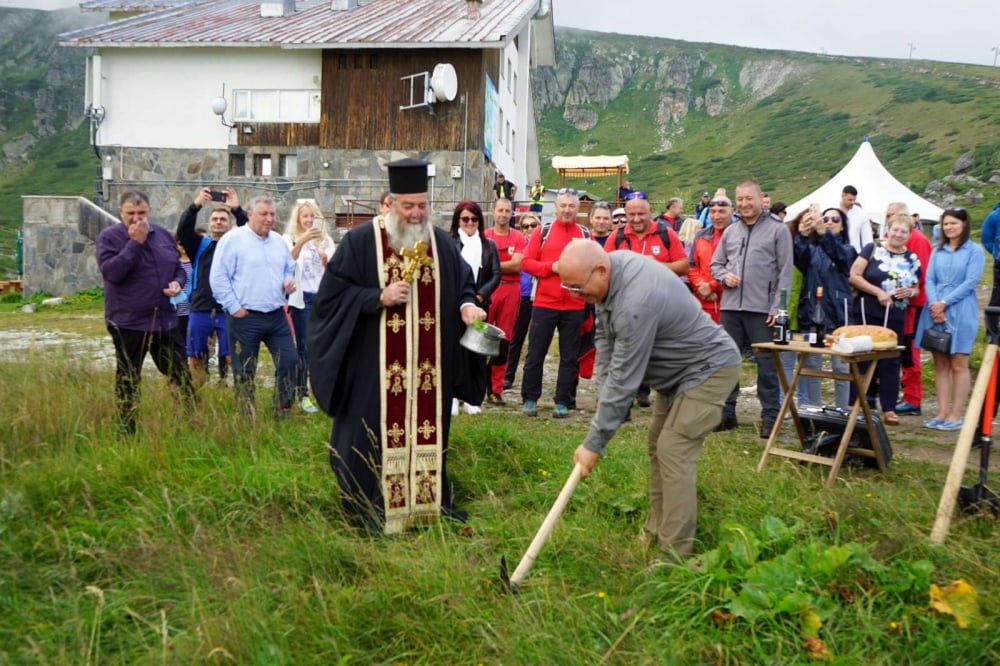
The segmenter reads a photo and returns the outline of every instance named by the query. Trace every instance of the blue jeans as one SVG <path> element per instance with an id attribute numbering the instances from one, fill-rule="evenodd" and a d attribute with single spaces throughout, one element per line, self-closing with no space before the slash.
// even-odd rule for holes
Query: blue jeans
<path id="1" fill-rule="evenodd" d="M 295 370 L 297 362 L 297 354 L 293 341 L 291 327 L 281 308 L 268 312 L 248 311 L 247 315 L 241 318 L 227 316 L 227 327 L 233 363 L 234 385 L 237 402 L 244 410 L 251 411 L 255 401 L 254 385 L 258 356 L 261 343 L 265 344 L 272 357 L 275 367 L 275 382 L 274 405 L 281 410 L 290 409 L 293 399 Z"/>
<path id="2" fill-rule="evenodd" d="M 306 342 L 307 332 L 307 324 L 312 304 L 316 294 L 304 291 L 304 308 L 288 307 L 293 326 L 298 360 L 294 380 L 296 397 L 301 398 L 309 396 L 307 348 Z"/>

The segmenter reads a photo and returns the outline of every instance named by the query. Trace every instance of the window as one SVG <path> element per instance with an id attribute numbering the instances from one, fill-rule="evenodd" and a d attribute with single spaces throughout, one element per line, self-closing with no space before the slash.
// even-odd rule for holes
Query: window
<path id="1" fill-rule="evenodd" d="M 253 156 L 253 175 L 257 177 L 270 177 L 272 174 L 272 160 L 270 154 L 258 154 Z"/>
<path id="2" fill-rule="evenodd" d="M 293 177 L 297 176 L 297 156 L 294 154 L 284 154 L 279 156 L 279 175 L 285 177 Z"/>
<path id="3" fill-rule="evenodd" d="M 511 135 L 510 150 L 510 154 L 513 160 L 517 158 L 516 151 L 516 131 L 512 130 Z"/>
<path id="4" fill-rule="evenodd" d="M 229 154 L 229 176 L 245 176 L 246 170 L 246 160 L 244 154 Z"/>
<path id="5" fill-rule="evenodd" d="M 234 113 L 234 122 L 245 121 L 270 122 L 318 122 L 320 118 L 320 102 L 321 96 L 319 90 L 289 90 L 246 89 L 233 91 Z"/>
<path id="6" fill-rule="evenodd" d="M 506 125 L 507 147 L 507 151 L 509 155 L 511 152 L 511 127 L 509 121 L 507 121 Z"/>
<path id="7" fill-rule="evenodd" d="M 504 135 L 503 131 L 504 123 L 504 117 L 503 110 L 499 108 L 499 123 L 498 128 L 500 132 L 499 140 L 502 145 L 504 142 Z"/>
<path id="8" fill-rule="evenodd" d="M 516 105 L 517 97 L 517 75 L 516 71 L 513 75 L 513 85 L 512 96 L 512 100 Z"/>
<path id="9" fill-rule="evenodd" d="M 509 57 L 507 60 L 507 66 L 506 75 L 508 92 L 511 92 L 512 89 L 511 84 L 513 70 L 512 66 L 512 62 Z"/>

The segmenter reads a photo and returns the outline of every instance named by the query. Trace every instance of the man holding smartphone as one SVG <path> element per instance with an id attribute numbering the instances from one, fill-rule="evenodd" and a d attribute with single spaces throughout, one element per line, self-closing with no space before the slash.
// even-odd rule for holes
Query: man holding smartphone
<path id="1" fill-rule="evenodd" d="M 209 339 L 214 333 L 217 338 L 220 381 L 224 383 L 228 373 L 230 355 L 228 343 L 225 312 L 212 294 L 209 277 L 218 240 L 231 229 L 233 217 L 237 226 L 242 226 L 248 222 L 247 213 L 241 208 L 235 189 L 227 188 L 223 191 L 213 191 L 206 187 L 199 190 L 192 203 L 182 214 L 176 233 L 178 241 L 192 261 L 192 275 L 185 290 L 191 305 L 186 343 L 186 353 L 195 386 L 200 387 L 206 382 L 209 351 Z M 218 201 L 221 195 L 224 205 L 213 206 L 210 213 L 207 236 L 196 230 L 197 217 L 202 208 L 213 201 Z"/>

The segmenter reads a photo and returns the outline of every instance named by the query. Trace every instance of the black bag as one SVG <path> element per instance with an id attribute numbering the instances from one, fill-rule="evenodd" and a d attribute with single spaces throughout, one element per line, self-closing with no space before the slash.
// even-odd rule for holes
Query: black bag
<path id="1" fill-rule="evenodd" d="M 933 328 L 929 328 L 925 330 L 918 346 L 924 350 L 947 354 L 951 354 L 951 333 Z"/>
<path id="2" fill-rule="evenodd" d="M 798 407 L 799 417 L 806 435 L 803 452 L 832 458 L 836 456 L 837 449 L 846 426 L 849 412 L 830 406 L 813 406 L 805 405 Z M 849 447 L 873 450 L 863 413 L 858 416 Z M 893 454 L 884 425 L 878 415 L 872 414 L 873 422 L 883 459 L 888 466 Z M 848 454 L 843 463 L 846 467 L 860 465 L 878 469 L 877 459 Z"/>

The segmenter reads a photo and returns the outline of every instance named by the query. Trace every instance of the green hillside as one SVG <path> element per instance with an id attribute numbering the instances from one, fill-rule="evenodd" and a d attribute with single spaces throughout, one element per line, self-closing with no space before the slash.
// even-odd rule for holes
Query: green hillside
<path id="1" fill-rule="evenodd" d="M 986 181 L 1000 168 L 1000 75 L 992 68 L 938 63 L 829 57 L 648 39 L 640 46 L 622 36 L 560 30 L 560 42 L 580 54 L 600 51 L 610 61 L 637 51 L 640 55 L 683 50 L 696 51 L 716 65 L 716 78 L 729 78 L 733 109 L 713 118 L 703 111 L 693 110 L 670 132 L 671 148 L 661 150 L 655 113 L 658 91 L 651 88 L 651 72 L 638 72 L 613 102 L 598 110 L 600 119 L 592 131 L 578 131 L 563 119 L 564 106 L 548 109 L 539 119 L 540 149 L 545 182 L 557 182 L 549 160 L 555 154 L 629 154 L 633 187 L 646 190 L 657 201 L 678 195 L 692 201 L 703 191 L 725 185 L 731 193 L 736 181 L 750 177 L 758 179 L 775 200 L 794 201 L 821 185 L 849 160 L 864 137 L 869 137 L 880 160 L 902 182 L 921 194 L 929 181 L 948 176 L 956 159 L 968 151 L 975 151 L 975 167 L 967 174 Z M 772 95 L 753 103 L 738 82 L 743 61 L 763 58 L 788 60 L 810 66 L 808 73 L 789 82 Z M 981 204 L 962 201 L 980 220 L 1000 197 L 1000 188 L 993 182 L 980 190 L 985 197 Z M 606 178 L 576 183 L 592 192 L 611 196 L 614 185 Z M 694 92 L 711 82 L 694 80 Z"/>

